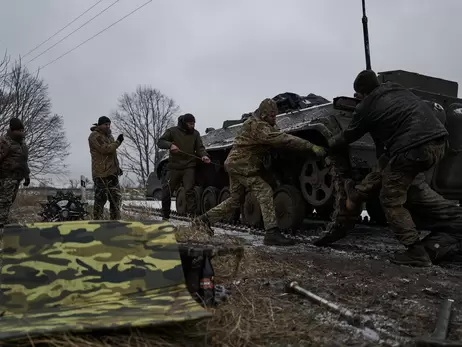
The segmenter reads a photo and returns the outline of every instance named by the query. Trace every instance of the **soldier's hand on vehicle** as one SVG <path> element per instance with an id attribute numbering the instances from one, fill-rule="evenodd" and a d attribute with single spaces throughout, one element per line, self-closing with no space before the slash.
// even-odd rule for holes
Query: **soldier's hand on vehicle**
<path id="1" fill-rule="evenodd" d="M 204 156 L 201 158 L 204 163 L 209 164 L 211 161 L 209 157 L 208 156 Z"/>
<path id="2" fill-rule="evenodd" d="M 121 143 L 124 141 L 124 136 L 125 135 L 121 134 L 117 137 L 117 141 Z"/>
<path id="3" fill-rule="evenodd" d="M 28 177 L 26 178 L 25 179 L 23 184 L 25 187 L 29 186 L 30 182 L 30 178 Z"/>
<path id="4" fill-rule="evenodd" d="M 315 145 L 313 145 L 312 150 L 314 152 L 316 156 L 321 157 L 325 157 L 327 153 L 326 149 L 323 147 Z"/>
<path id="5" fill-rule="evenodd" d="M 170 150 L 172 153 L 176 153 L 180 150 L 179 149 L 175 144 L 172 144 L 170 148 Z"/>

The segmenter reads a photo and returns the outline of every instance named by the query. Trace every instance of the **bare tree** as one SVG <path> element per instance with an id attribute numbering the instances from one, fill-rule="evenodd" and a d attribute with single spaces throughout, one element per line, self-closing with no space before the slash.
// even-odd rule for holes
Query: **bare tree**
<path id="1" fill-rule="evenodd" d="M 70 185 L 69 183 L 69 189 L 76 189 L 80 187 L 80 180 L 74 179 L 70 179 L 69 181 Z"/>
<path id="2" fill-rule="evenodd" d="M 126 140 L 121 149 L 121 155 L 124 160 L 123 170 L 134 174 L 141 186 L 145 187 L 149 174 L 153 171 L 163 155 L 163 151 L 157 147 L 157 142 L 167 128 L 173 125 L 173 121 L 179 110 L 179 106 L 175 102 L 175 101 L 164 95 L 158 90 L 148 86 L 138 86 L 135 92 L 130 94 L 125 93 L 119 98 L 117 110 L 113 115 L 116 129 L 124 134 Z"/>
<path id="3" fill-rule="evenodd" d="M 63 118 L 51 112 L 51 102 L 48 92 L 48 87 L 38 75 L 32 75 L 26 68 L 22 66 L 20 60 L 12 64 L 6 54 L 0 65 L 0 131 L 5 131 L 11 118 L 16 117 L 23 121 L 26 133 L 26 142 L 29 148 L 29 165 L 33 175 L 62 174 L 67 170 L 63 162 L 69 154 L 69 145 L 65 135 Z"/>

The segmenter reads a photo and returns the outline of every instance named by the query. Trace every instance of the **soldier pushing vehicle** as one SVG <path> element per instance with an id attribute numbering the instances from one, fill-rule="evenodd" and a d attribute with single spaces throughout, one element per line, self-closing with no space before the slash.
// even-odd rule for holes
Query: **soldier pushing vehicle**
<path id="1" fill-rule="evenodd" d="M 240 132 L 236 137 L 232 148 L 225 162 L 225 167 L 229 175 L 230 185 L 230 197 L 192 222 L 197 225 L 204 222 L 210 228 L 210 223 L 214 223 L 231 214 L 240 206 L 240 202 L 245 193 L 246 189 L 252 192 L 259 203 L 262 212 L 264 225 L 266 232 L 264 243 L 268 245 L 293 245 L 293 241 L 284 237 L 277 226 L 273 200 L 273 194 L 271 186 L 261 177 L 262 165 L 264 157 L 271 147 L 287 148 L 314 152 L 318 156 L 323 157 L 326 153 L 325 149 L 300 138 L 280 131 L 275 127 L 278 110 L 276 102 L 270 99 L 265 99 L 249 119 L 245 121 Z"/>
<path id="2" fill-rule="evenodd" d="M 0 137 L 0 227 L 2 228 L 8 221 L 11 207 L 16 198 L 20 183 L 24 178 L 24 186 L 30 185 L 30 170 L 28 164 L 28 148 L 24 140 L 25 135 L 24 130 L 24 126 L 21 120 L 17 118 L 12 118 L 9 123 L 9 128 L 6 134 Z"/>
<path id="3" fill-rule="evenodd" d="M 188 113 L 179 117 L 177 126 L 167 129 L 158 141 L 158 147 L 161 149 L 169 150 L 169 160 L 167 169 L 167 173 L 162 184 L 162 212 L 164 220 L 169 220 L 171 209 L 171 194 L 183 183 L 186 199 L 186 209 L 191 216 L 196 212 L 196 197 L 194 193 L 196 161 L 199 156 L 204 163 L 210 163 L 210 158 L 206 151 L 199 133 L 195 128 L 195 118 L 192 114 Z"/>
<path id="4" fill-rule="evenodd" d="M 94 207 L 93 218 L 96 220 L 102 220 L 105 203 L 109 200 L 110 204 L 110 220 L 117 220 L 121 218 L 121 210 L 122 198 L 119 181 L 119 177 L 122 173 L 117 156 L 117 150 L 124 139 L 123 133 L 119 135 L 115 141 L 111 133 L 111 122 L 108 117 L 103 116 L 99 118 L 98 123 L 93 125 L 88 139 L 92 161 L 92 175 L 94 183 Z"/>
<path id="5" fill-rule="evenodd" d="M 359 73 L 354 83 L 355 92 L 361 97 L 362 101 L 356 108 L 352 120 L 347 129 L 329 141 L 330 147 L 334 149 L 347 145 L 357 140 L 369 132 L 376 145 L 378 157 L 384 153 L 390 158 L 381 172 L 381 180 L 380 201 L 384 210 L 387 221 L 399 241 L 407 248 L 406 252 L 395 254 L 393 262 L 406 265 L 427 266 L 431 265 L 431 261 L 425 247 L 419 240 L 419 234 L 411 214 L 404 206 L 410 188 L 418 175 L 422 174 L 435 165 L 443 158 L 446 146 L 446 138 L 448 133 L 433 111 L 425 102 L 408 90 L 397 84 L 388 82 L 381 85 L 374 71 L 366 70 Z"/>

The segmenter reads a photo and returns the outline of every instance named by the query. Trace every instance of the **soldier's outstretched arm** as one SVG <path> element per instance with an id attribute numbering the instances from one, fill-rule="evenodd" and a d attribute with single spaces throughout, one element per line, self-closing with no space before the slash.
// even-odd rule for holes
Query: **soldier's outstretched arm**
<path id="1" fill-rule="evenodd" d="M 284 147 L 299 150 L 314 150 L 321 147 L 315 145 L 308 141 L 292 135 L 279 131 L 275 131 L 269 124 L 267 125 L 260 121 L 256 126 L 253 132 L 255 139 L 263 144 L 269 145 L 273 147 Z"/>
<path id="2" fill-rule="evenodd" d="M 358 108 L 353 114 L 352 119 L 347 129 L 337 135 L 333 137 L 329 140 L 329 147 L 333 148 L 345 146 L 356 141 L 366 134 L 369 130 L 369 126 L 367 120 L 364 116 L 365 112 Z"/>
<path id="3" fill-rule="evenodd" d="M 104 140 L 97 136 L 90 136 L 89 138 L 89 142 L 90 148 L 94 149 L 94 150 L 99 152 L 102 154 L 110 154 L 116 152 L 117 148 L 120 146 L 121 142 L 119 141 L 115 141 L 108 144 Z"/>
<path id="4" fill-rule="evenodd" d="M 170 129 L 167 129 L 164 134 L 160 137 L 157 143 L 158 148 L 166 150 L 169 150 L 171 147 L 173 143 L 173 139 L 172 134 Z"/>

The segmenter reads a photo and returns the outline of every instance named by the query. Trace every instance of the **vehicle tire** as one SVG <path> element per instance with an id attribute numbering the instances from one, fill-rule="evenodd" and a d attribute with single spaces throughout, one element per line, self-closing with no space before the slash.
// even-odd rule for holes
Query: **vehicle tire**
<path id="1" fill-rule="evenodd" d="M 176 194 L 176 210 L 179 215 L 186 215 L 187 211 L 186 199 L 184 187 L 179 187 Z"/>
<path id="2" fill-rule="evenodd" d="M 317 158 L 309 158 L 302 167 L 299 177 L 300 190 L 305 201 L 312 206 L 318 211 L 332 210 L 333 206 L 334 193 L 332 177 L 330 173 L 330 168 L 326 166 L 323 159 Z"/>
<path id="3" fill-rule="evenodd" d="M 261 227 L 263 224 L 261 209 L 258 201 L 254 195 L 250 192 L 246 192 L 244 203 L 242 206 L 241 214 L 244 223 L 252 227 Z"/>
<path id="4" fill-rule="evenodd" d="M 220 191 L 218 188 L 212 186 L 208 186 L 203 192 L 201 200 L 201 209 L 202 213 L 205 213 L 214 207 L 218 205 L 219 201 L 219 197 Z"/>
<path id="5" fill-rule="evenodd" d="M 240 217 L 241 213 L 241 209 L 237 208 L 233 215 L 222 219 L 223 222 L 228 223 L 233 223 L 238 221 Z M 225 188 L 222 188 L 218 197 L 218 204 L 220 204 L 224 201 L 230 197 L 230 192 L 228 187 L 223 187 Z"/>
<path id="6" fill-rule="evenodd" d="M 162 189 L 158 188 L 159 189 L 155 189 L 152 195 L 152 199 L 156 201 L 161 201 L 162 197 Z"/>
<path id="7" fill-rule="evenodd" d="M 283 185 L 275 190 L 274 195 L 274 203 L 276 216 L 279 228 L 283 230 L 294 229 L 298 228 L 303 222 L 307 208 L 306 203 L 299 189 L 290 185 Z"/>
<path id="8" fill-rule="evenodd" d="M 194 189 L 195 194 L 196 208 L 194 212 L 196 215 L 200 215 L 202 210 L 202 205 L 201 201 L 202 201 L 203 188 L 199 186 L 195 186 Z"/>

